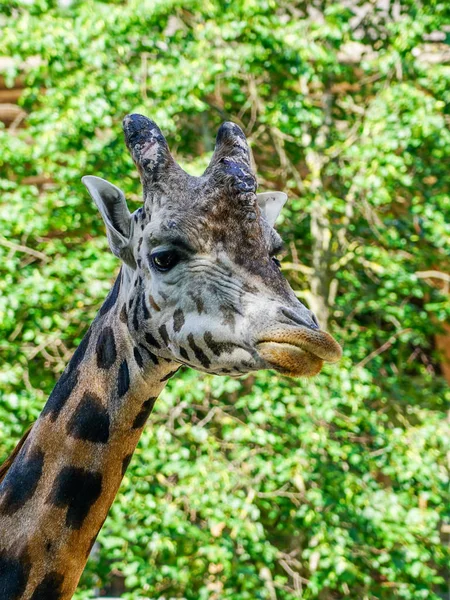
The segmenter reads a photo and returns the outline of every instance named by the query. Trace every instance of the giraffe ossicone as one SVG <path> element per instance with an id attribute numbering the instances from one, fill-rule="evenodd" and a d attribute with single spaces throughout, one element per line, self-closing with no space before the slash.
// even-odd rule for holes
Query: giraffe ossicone
<path id="1" fill-rule="evenodd" d="M 225 122 L 219 129 L 214 154 L 203 176 L 189 176 L 173 159 L 166 141 L 156 124 L 142 115 L 128 115 L 124 120 L 125 141 L 139 172 L 143 188 L 143 205 L 131 215 L 123 191 L 100 177 L 87 176 L 82 179 L 101 213 L 112 252 L 122 261 L 122 268 L 110 293 L 54 389 L 40 417 L 7 463 L 0 470 L 0 600 L 68 600 L 73 594 L 95 538 L 106 517 L 146 421 L 163 386 L 182 364 L 212 374 L 236 376 L 269 367 L 289 376 L 310 376 L 319 373 L 325 360 L 332 363 L 341 357 L 341 346 L 328 334 L 321 331 L 313 314 L 300 303 L 280 271 L 276 256 L 283 244 L 273 227 L 287 196 L 281 192 L 256 193 L 256 180 L 245 135 L 237 125 Z"/>

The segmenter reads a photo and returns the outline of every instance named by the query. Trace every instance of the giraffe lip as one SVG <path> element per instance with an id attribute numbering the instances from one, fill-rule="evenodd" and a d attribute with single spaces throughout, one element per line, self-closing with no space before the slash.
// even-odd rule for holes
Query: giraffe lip
<path id="1" fill-rule="evenodd" d="M 323 360 L 317 356 L 295 345 L 286 343 L 269 341 L 263 341 L 258 343 L 257 348 L 258 354 L 266 363 L 268 368 L 273 368 L 285 375 L 293 377 L 305 376 L 308 377 L 316 375 L 321 371 L 323 364 Z"/>
<path id="2" fill-rule="evenodd" d="M 342 348 L 334 339 L 330 334 L 320 330 L 314 330 L 303 327 L 298 327 L 294 329 L 278 328 L 265 333 L 256 343 L 258 350 L 269 345 L 275 350 L 277 347 L 281 353 L 282 348 L 287 352 L 293 353 L 300 351 L 304 354 L 309 355 L 326 362 L 333 363 L 338 361 L 342 356 Z"/>

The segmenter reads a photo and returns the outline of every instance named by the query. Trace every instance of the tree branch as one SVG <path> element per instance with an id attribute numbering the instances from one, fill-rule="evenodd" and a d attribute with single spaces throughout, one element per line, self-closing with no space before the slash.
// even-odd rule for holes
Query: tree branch
<path id="1" fill-rule="evenodd" d="M 0 236 L 0 245 L 18 252 L 21 252 L 27 254 L 45 262 L 49 262 L 49 258 L 45 254 L 41 252 L 20 244 L 18 244 L 11 242 Z"/>

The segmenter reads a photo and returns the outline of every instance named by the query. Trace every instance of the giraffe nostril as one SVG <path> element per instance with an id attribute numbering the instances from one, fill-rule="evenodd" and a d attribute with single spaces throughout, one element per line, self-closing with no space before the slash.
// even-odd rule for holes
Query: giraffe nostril
<path id="1" fill-rule="evenodd" d="M 316 326 L 317 329 L 320 329 L 320 326 L 317 319 L 316 315 L 311 311 L 310 310 L 310 315 L 313 322 Z"/>
<path id="2" fill-rule="evenodd" d="M 297 324 L 307 328 L 317 330 L 320 328 L 314 313 L 305 308 L 300 312 L 291 309 L 285 308 L 281 308 L 280 310 L 282 314 L 290 320 Z"/>

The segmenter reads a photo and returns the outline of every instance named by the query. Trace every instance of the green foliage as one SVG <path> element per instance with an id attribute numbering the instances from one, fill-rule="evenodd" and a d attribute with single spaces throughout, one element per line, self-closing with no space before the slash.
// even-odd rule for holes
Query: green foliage
<path id="1" fill-rule="evenodd" d="M 445 413 L 450 393 L 441 374 L 434 338 L 450 315 L 450 304 L 444 278 L 426 275 L 428 271 L 450 272 L 449 66 L 439 53 L 448 50 L 449 4 L 435 0 L 425 3 L 399 0 L 388 10 L 365 10 L 365 3 L 185 0 L 103 2 L 75 1 L 69 7 L 41 0 L 0 4 L 1 54 L 15 59 L 3 74 L 9 86 L 21 78 L 27 86 L 21 102 L 28 115 L 25 128 L 0 128 L 0 455 L 6 457 L 27 425 L 33 421 L 110 286 L 118 262 L 109 254 L 100 218 L 79 180 L 83 174 L 101 175 L 123 188 L 134 207 L 140 200 L 137 174 L 124 146 L 120 122 L 127 112 L 143 112 L 158 121 L 182 165 L 199 174 L 211 153 L 216 129 L 224 118 L 240 122 L 249 136 L 263 189 L 287 188 L 291 198 L 280 227 L 288 249 L 283 266 L 295 289 L 344 344 L 345 358 L 313 380 L 290 381 L 266 372 L 239 381 L 206 377 L 185 370 L 166 389 L 145 432 L 76 595 L 81 600 L 108 586 L 114 572 L 124 578 L 124 598 L 249 599 L 438 600 L 450 553 L 439 532 L 448 515 L 448 475 L 444 461 L 450 435 Z M 47 184 L 29 184 L 30 177 L 46 178 Z"/>

